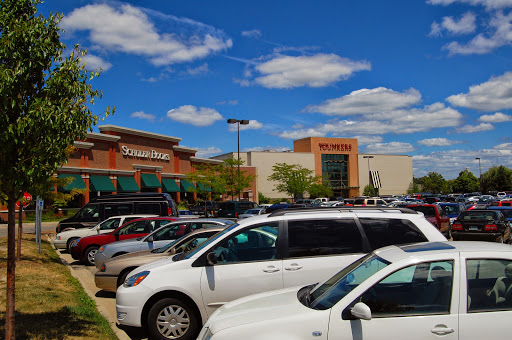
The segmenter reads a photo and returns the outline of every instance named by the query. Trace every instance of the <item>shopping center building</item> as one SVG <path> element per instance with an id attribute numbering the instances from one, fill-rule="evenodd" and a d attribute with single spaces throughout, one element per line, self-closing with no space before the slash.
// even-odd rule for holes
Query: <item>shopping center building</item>
<path id="1" fill-rule="evenodd" d="M 80 207 L 93 198 L 104 194 L 134 192 L 168 192 L 176 202 L 194 203 L 198 197 L 195 191 L 196 184 L 187 180 L 186 175 L 194 171 L 198 165 L 211 164 L 221 164 L 223 160 L 229 157 L 238 158 L 238 152 L 233 152 L 210 158 L 195 157 L 197 149 L 180 146 L 181 138 L 111 125 L 98 126 L 100 132 L 88 133 L 86 140 L 74 142 L 76 150 L 69 158 L 67 163 L 58 169 L 55 176 L 73 178 L 72 182 L 57 190 L 70 191 L 74 188 L 89 190 L 79 195 L 70 203 L 70 207 Z M 365 186 L 371 182 L 379 191 L 379 195 L 405 194 L 413 178 L 412 157 L 399 155 L 359 154 L 357 139 L 310 137 L 293 141 L 293 150 L 285 152 L 265 151 L 241 152 L 239 156 L 244 162 L 240 169 L 255 178 L 251 186 L 244 189 L 241 199 L 258 202 L 258 192 L 269 198 L 278 199 L 291 198 L 285 193 L 274 190 L 277 183 L 267 180 L 273 171 L 273 166 L 278 163 L 297 164 L 312 171 L 316 175 L 326 178 L 336 197 L 341 196 L 347 198 L 361 196 Z M 211 197 L 211 199 L 227 199 L 227 197 Z M 5 207 L 0 207 L 0 213 L 5 213 Z"/>

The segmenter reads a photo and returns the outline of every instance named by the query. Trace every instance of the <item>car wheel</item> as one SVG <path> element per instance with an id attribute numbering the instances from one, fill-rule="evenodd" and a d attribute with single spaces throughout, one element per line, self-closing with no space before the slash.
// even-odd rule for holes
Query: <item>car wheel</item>
<path id="1" fill-rule="evenodd" d="M 69 254 L 70 252 L 70 247 L 72 242 L 78 239 L 79 238 L 71 238 L 67 241 L 66 245 L 66 249 Z"/>
<path id="2" fill-rule="evenodd" d="M 98 246 L 89 246 L 85 251 L 82 257 L 82 262 L 86 265 L 90 266 L 94 265 L 94 258 L 99 248 Z"/>
<path id="3" fill-rule="evenodd" d="M 168 339 L 191 340 L 196 338 L 199 332 L 199 321 L 193 309 L 190 304 L 180 299 L 174 298 L 164 298 L 153 305 L 148 315 L 148 327 L 150 332 L 154 339 L 160 339 L 164 340 Z"/>

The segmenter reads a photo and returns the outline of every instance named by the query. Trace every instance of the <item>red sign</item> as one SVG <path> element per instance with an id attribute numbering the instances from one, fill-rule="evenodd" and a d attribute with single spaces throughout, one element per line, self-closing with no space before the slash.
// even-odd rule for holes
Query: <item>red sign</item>
<path id="1" fill-rule="evenodd" d="M 22 202 L 23 208 L 26 208 L 32 200 L 32 196 L 28 193 L 25 192 L 23 195 L 23 204 Z M 20 205 L 20 201 L 17 201 L 16 204 L 16 205 L 19 209 Z"/>

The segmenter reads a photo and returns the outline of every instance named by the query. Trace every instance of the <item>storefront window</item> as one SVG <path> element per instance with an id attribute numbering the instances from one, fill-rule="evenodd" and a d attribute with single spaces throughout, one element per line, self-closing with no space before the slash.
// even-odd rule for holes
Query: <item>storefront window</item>
<path id="1" fill-rule="evenodd" d="M 328 181 L 329 186 L 333 190 L 335 195 L 339 195 L 341 196 L 348 197 L 349 178 L 348 169 L 348 155 L 338 154 L 322 154 L 322 173 Z"/>

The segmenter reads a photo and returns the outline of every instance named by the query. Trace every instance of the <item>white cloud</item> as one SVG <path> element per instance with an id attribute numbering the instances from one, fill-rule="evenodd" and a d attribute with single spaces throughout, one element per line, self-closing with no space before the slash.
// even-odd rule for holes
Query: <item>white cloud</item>
<path id="1" fill-rule="evenodd" d="M 428 0 L 427 3 L 434 5 L 442 5 L 447 6 L 456 3 L 460 3 L 467 4 L 475 6 L 480 5 L 488 9 L 500 9 L 512 7 L 512 1 L 508 0 Z"/>
<path id="2" fill-rule="evenodd" d="M 263 124 L 262 123 L 257 121 L 258 120 L 249 120 L 249 124 L 240 124 L 240 128 L 239 126 L 240 131 L 247 130 L 252 130 L 250 129 L 257 130 L 263 128 Z M 230 132 L 237 132 L 238 128 L 237 125 L 239 124 L 229 124 L 229 128 L 228 128 Z"/>
<path id="3" fill-rule="evenodd" d="M 495 49 L 503 46 L 512 44 L 512 13 L 505 15 L 501 12 L 497 12 L 492 14 L 486 33 L 489 32 L 488 36 L 481 33 L 476 36 L 466 44 L 461 44 L 455 41 L 448 44 L 443 47 L 444 49 L 448 50 L 451 55 L 460 54 L 466 55 L 473 54 L 485 54 L 490 52 Z"/>
<path id="4" fill-rule="evenodd" d="M 327 100 L 319 105 L 308 106 L 306 110 L 310 112 L 317 112 L 329 115 L 339 115 L 344 116 L 358 114 L 365 114 L 389 111 L 403 107 L 407 107 L 421 102 L 421 95 L 419 91 L 413 88 L 403 92 L 399 92 L 382 87 L 371 89 L 360 89 L 342 97 Z"/>
<path id="5" fill-rule="evenodd" d="M 478 120 L 483 122 L 490 123 L 498 123 L 507 122 L 512 120 L 512 116 L 504 114 L 500 112 L 496 112 L 495 114 L 491 115 L 482 115 Z"/>
<path id="6" fill-rule="evenodd" d="M 376 154 L 401 154 L 411 152 L 416 149 L 410 143 L 396 142 L 392 142 L 388 143 L 378 143 L 367 145 L 365 149 L 366 154 L 370 152 Z"/>
<path id="7" fill-rule="evenodd" d="M 142 111 L 136 111 L 131 114 L 130 117 L 134 118 L 138 118 L 146 120 L 153 122 L 156 118 L 156 116 L 155 115 L 146 113 Z"/>
<path id="8" fill-rule="evenodd" d="M 192 105 L 185 105 L 178 108 L 169 110 L 167 113 L 167 117 L 174 121 L 182 123 L 200 127 L 208 126 L 214 124 L 216 121 L 224 119 L 221 114 L 214 109 L 210 108 L 203 108 L 205 107 L 198 108 Z"/>
<path id="9" fill-rule="evenodd" d="M 463 126 L 460 128 L 458 128 L 456 132 L 461 133 L 473 133 L 486 131 L 493 130 L 494 126 L 488 123 L 482 123 L 478 125 L 467 125 Z"/>
<path id="10" fill-rule="evenodd" d="M 61 27 L 70 32 L 77 30 L 90 30 L 89 40 L 94 44 L 98 45 L 105 50 L 122 52 L 146 57 L 155 65 L 159 66 L 182 62 L 187 62 L 205 57 L 232 47 L 232 41 L 224 36 L 221 31 L 209 26 L 186 19 L 179 18 L 125 4 L 119 6 L 115 8 L 107 4 L 93 4 L 76 9 L 61 20 Z M 151 21 L 150 14 L 165 22 L 157 28 L 156 24 L 157 20 Z"/>
<path id="11" fill-rule="evenodd" d="M 290 151 L 292 150 L 288 147 L 282 146 L 268 146 L 264 147 L 257 147 L 245 148 L 241 150 L 245 152 L 256 151 L 262 151 L 279 152 L 283 152 Z"/>
<path id="12" fill-rule="evenodd" d="M 294 56 L 278 55 L 267 61 L 258 63 L 253 69 L 261 75 L 255 78 L 254 82 L 264 87 L 269 88 L 286 89 L 303 86 L 316 87 L 324 87 L 339 81 L 350 77 L 354 72 L 367 70 L 371 70 L 371 64 L 366 61 L 355 61 L 332 54 L 318 54 L 311 56 Z M 247 84 L 247 79 L 243 80 L 235 80 L 243 86 Z M 245 76 L 250 76 L 253 72 L 247 72 Z"/>
<path id="13" fill-rule="evenodd" d="M 204 158 L 208 158 L 213 156 L 218 155 L 223 153 L 221 149 L 211 146 L 213 147 L 203 148 L 193 148 L 198 150 L 195 155 L 196 155 L 196 157 Z"/>
<path id="14" fill-rule="evenodd" d="M 95 71 L 100 69 L 100 68 L 104 71 L 108 71 L 112 66 L 113 65 L 109 62 L 100 57 L 87 53 L 83 58 L 84 63 L 85 61 L 86 69 L 90 71 Z"/>
<path id="15" fill-rule="evenodd" d="M 243 31 L 241 32 L 242 36 L 253 38 L 260 38 L 262 35 L 261 31 L 256 29 L 253 29 L 255 30 Z"/>
<path id="16" fill-rule="evenodd" d="M 460 141 L 456 141 L 450 140 L 446 138 L 432 138 L 428 139 L 425 139 L 418 141 L 418 144 L 431 147 L 434 146 L 450 146 L 455 144 L 459 144 L 463 143 Z"/>
<path id="17" fill-rule="evenodd" d="M 512 143 L 502 143 L 504 144 L 500 144 L 493 147 L 493 149 L 502 150 L 512 150 Z"/>
<path id="18" fill-rule="evenodd" d="M 227 100 L 229 101 L 224 100 L 222 101 L 217 102 L 218 105 L 231 105 L 235 106 L 233 105 L 238 105 L 239 103 L 239 101 L 237 100 Z"/>
<path id="19" fill-rule="evenodd" d="M 440 23 L 434 22 L 431 27 L 430 36 L 438 36 L 442 35 L 443 30 L 448 32 L 449 34 L 456 35 L 466 34 L 474 32 L 476 28 L 476 16 L 470 12 L 466 12 L 458 21 L 452 17 L 444 17 Z"/>
<path id="20" fill-rule="evenodd" d="M 478 85 L 471 86 L 468 93 L 464 94 L 452 95 L 446 99 L 451 105 L 484 111 L 493 111 L 512 108 L 512 72 L 508 72 L 503 75 L 498 77 L 493 77 L 488 81 Z"/>
<path id="21" fill-rule="evenodd" d="M 187 68 L 187 73 L 191 75 L 205 74 L 209 72 L 208 64 L 206 63 L 203 64 L 195 68 Z"/>
<path id="22" fill-rule="evenodd" d="M 353 138 L 358 140 L 358 144 L 359 146 L 364 145 L 378 143 L 382 142 L 384 139 L 380 136 L 353 136 L 348 138 Z"/>

